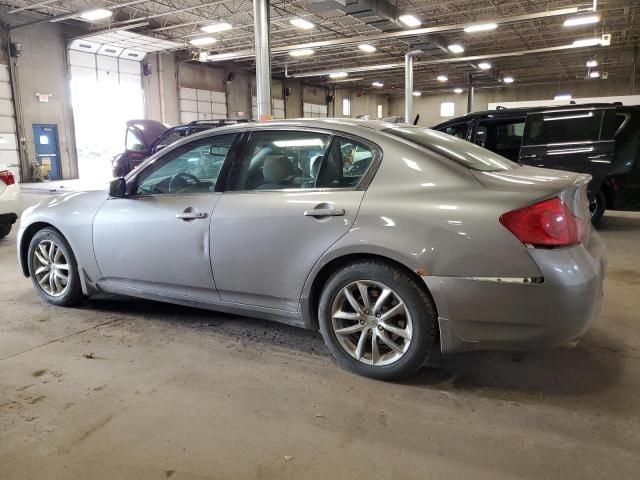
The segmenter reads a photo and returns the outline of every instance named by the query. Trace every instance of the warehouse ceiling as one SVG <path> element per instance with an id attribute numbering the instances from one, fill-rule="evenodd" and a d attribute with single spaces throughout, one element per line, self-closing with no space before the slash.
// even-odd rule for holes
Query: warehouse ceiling
<path id="1" fill-rule="evenodd" d="M 587 77 L 586 61 L 596 60 L 601 78 L 629 80 L 635 47 L 640 43 L 640 3 L 636 0 L 599 0 L 595 8 L 601 20 L 594 24 L 570 27 L 562 26 L 567 18 L 588 14 L 593 2 L 514 0 L 459 0 L 437 1 L 415 0 L 271 0 L 272 68 L 274 76 L 301 75 L 315 83 L 338 84 L 370 89 L 373 82 L 383 83 L 380 91 L 388 93 L 401 92 L 403 88 L 403 71 L 399 65 L 408 51 L 418 48 L 424 52 L 416 59 L 415 90 L 436 91 L 463 87 L 470 71 L 481 85 L 502 85 L 503 77 L 512 76 L 518 84 L 528 84 L 570 81 Z M 94 0 L 10 0 L 4 2 L 14 14 L 27 11 L 40 13 L 50 17 L 49 21 L 81 22 L 90 33 L 124 30 L 173 42 L 181 46 L 175 48 L 195 57 L 205 53 L 212 61 L 221 58 L 234 64 L 234 69 L 255 68 L 251 54 L 254 42 L 252 1 L 244 0 L 108 0 L 98 3 Z M 555 49 L 581 39 L 600 38 L 604 34 L 611 34 L 611 45 L 582 48 Z M 329 45 L 313 47 L 313 55 L 293 58 L 286 48 L 324 41 Z M 90 22 L 82 19 L 79 14 L 95 8 L 110 9 L 113 13 L 111 17 Z M 498 22 L 498 29 L 465 34 L 464 25 Z M 205 33 L 200 28 L 218 22 L 228 22 L 233 28 L 222 32 Z M 404 14 L 414 15 L 422 23 L 411 29 L 397 19 Z M 583 13 L 543 16 L 548 12 L 576 6 Z M 289 21 L 299 17 L 313 24 L 313 28 L 306 30 L 295 27 Z M 190 42 L 204 37 L 215 37 L 216 43 L 195 48 Z M 334 81 L 327 73 L 349 69 L 350 76 Z M 375 47 L 375 52 L 366 52 L 357 48 L 361 40 Z M 484 72 L 477 67 L 484 55 L 492 67 Z M 463 45 L 464 53 L 454 54 L 446 48 L 453 44 Z M 436 27 L 437 32 L 414 34 L 412 30 Z M 436 78 L 443 75 L 449 78 L 445 83 Z M 379 65 L 391 65 L 383 69 L 373 69 Z M 472 59 L 460 62 L 459 57 Z"/>

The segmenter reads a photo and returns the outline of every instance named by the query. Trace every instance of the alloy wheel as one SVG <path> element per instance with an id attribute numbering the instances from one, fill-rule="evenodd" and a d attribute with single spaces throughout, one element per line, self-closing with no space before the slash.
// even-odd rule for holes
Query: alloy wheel
<path id="1" fill-rule="evenodd" d="M 367 365 L 380 366 L 395 363 L 405 355 L 411 343 L 413 332 L 413 326 L 410 314 L 405 304 L 395 291 L 382 283 L 368 280 L 360 280 L 348 284 L 337 293 L 332 305 L 332 328 L 339 343 L 350 356 Z"/>
<path id="2" fill-rule="evenodd" d="M 41 240 L 33 250 L 32 262 L 35 279 L 42 290 L 48 295 L 55 297 L 59 297 L 65 294 L 69 287 L 69 266 L 68 261 L 59 245 L 51 240 Z"/>

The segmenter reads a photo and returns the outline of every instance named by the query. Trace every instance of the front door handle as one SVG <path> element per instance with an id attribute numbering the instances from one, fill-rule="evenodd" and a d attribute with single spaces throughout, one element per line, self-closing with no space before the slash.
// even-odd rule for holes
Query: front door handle
<path id="1" fill-rule="evenodd" d="M 205 212 L 198 212 L 187 211 L 180 213 L 176 214 L 176 219 L 185 220 L 189 220 L 202 219 L 207 218 L 207 213 Z"/>
<path id="2" fill-rule="evenodd" d="M 341 216 L 345 215 L 345 210 L 336 208 L 315 208 L 317 209 L 308 210 L 304 211 L 304 216 L 320 217 L 335 216 Z"/>

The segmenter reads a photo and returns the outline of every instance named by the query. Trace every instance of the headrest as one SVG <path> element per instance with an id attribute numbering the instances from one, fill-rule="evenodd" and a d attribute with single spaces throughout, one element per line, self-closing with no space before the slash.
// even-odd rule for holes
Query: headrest
<path id="1" fill-rule="evenodd" d="M 294 167 L 288 158 L 284 156 L 268 156 L 265 161 L 263 167 L 263 177 L 270 183 L 279 183 L 295 175 Z"/>

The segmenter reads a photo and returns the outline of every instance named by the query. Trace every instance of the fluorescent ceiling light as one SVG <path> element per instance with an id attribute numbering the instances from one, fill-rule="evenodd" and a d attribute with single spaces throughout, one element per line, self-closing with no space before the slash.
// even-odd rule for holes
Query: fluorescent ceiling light
<path id="1" fill-rule="evenodd" d="M 81 13 L 81 18 L 91 21 L 109 18 L 114 14 L 111 10 L 100 8 L 98 8 Z"/>
<path id="2" fill-rule="evenodd" d="M 463 46 L 459 44 L 451 44 L 453 45 L 449 45 L 448 48 L 451 52 L 456 54 L 463 53 L 465 50 Z"/>
<path id="3" fill-rule="evenodd" d="M 589 68 L 593 68 L 598 66 L 598 64 L 597 60 L 591 60 L 587 62 L 586 65 Z"/>
<path id="4" fill-rule="evenodd" d="M 590 15 L 584 16 L 572 17 L 565 20 L 563 24 L 566 27 L 570 27 L 597 23 L 600 21 L 600 17 L 597 15 Z"/>
<path id="5" fill-rule="evenodd" d="M 597 71 L 591 71 L 589 75 L 590 78 L 598 78 L 600 77 L 600 73 Z"/>
<path id="6" fill-rule="evenodd" d="M 294 26 L 301 29 L 308 30 L 314 28 L 315 26 L 314 24 L 304 19 L 300 18 L 294 18 L 289 21 L 293 26 Z"/>
<path id="7" fill-rule="evenodd" d="M 572 44 L 573 47 L 583 47 L 596 46 L 601 44 L 601 39 L 595 38 L 589 38 L 587 39 L 583 39 L 575 40 Z"/>
<path id="8" fill-rule="evenodd" d="M 478 68 L 479 68 L 482 70 L 488 70 L 492 68 L 491 64 L 487 62 L 482 62 L 478 64 Z"/>
<path id="9" fill-rule="evenodd" d="M 215 38 L 211 37 L 202 37 L 200 38 L 196 38 L 191 40 L 190 43 L 195 46 L 203 46 L 212 44 L 216 42 L 217 41 Z"/>
<path id="10" fill-rule="evenodd" d="M 401 15 L 397 18 L 407 26 L 410 27 L 415 27 L 420 26 L 422 22 L 416 17 L 414 15 L 406 14 L 405 15 Z"/>
<path id="11" fill-rule="evenodd" d="M 444 75 L 438 75 L 437 78 L 437 80 L 441 82 L 445 82 L 448 81 L 448 76 Z"/>
<path id="12" fill-rule="evenodd" d="M 559 94 L 554 97 L 554 100 L 570 100 L 572 99 L 572 95 L 570 94 Z"/>
<path id="13" fill-rule="evenodd" d="M 233 27 L 232 26 L 231 24 L 227 22 L 219 22 L 221 23 L 209 24 L 211 25 L 206 25 L 200 28 L 201 31 L 208 33 L 216 33 L 229 30 Z"/>
<path id="14" fill-rule="evenodd" d="M 384 86 L 385 85 L 381 82 L 376 81 L 372 83 L 372 86 L 377 87 L 379 88 Z"/>
<path id="15" fill-rule="evenodd" d="M 417 91 L 414 91 L 413 93 L 413 97 L 414 96 L 418 97 L 422 95 L 421 92 Z"/>
<path id="16" fill-rule="evenodd" d="M 456 94 L 461 94 L 463 91 L 463 89 L 461 88 L 455 88 L 454 91 Z"/>
<path id="17" fill-rule="evenodd" d="M 511 76 L 507 76 L 503 78 L 503 82 L 509 84 L 514 83 L 514 78 Z"/>
<path id="18" fill-rule="evenodd" d="M 336 72 L 334 73 L 329 74 L 329 75 L 330 78 L 335 79 L 345 78 L 349 75 L 348 74 L 347 72 Z"/>
<path id="19" fill-rule="evenodd" d="M 368 44 L 361 44 L 357 47 L 361 50 L 368 53 L 372 53 L 376 51 L 377 50 L 375 46 Z"/>
<path id="20" fill-rule="evenodd" d="M 300 49 L 298 50 L 294 50 L 289 52 L 290 57 L 301 57 L 313 55 L 314 51 L 313 49 Z"/>
<path id="21" fill-rule="evenodd" d="M 498 25 L 495 23 L 482 23 L 484 24 L 479 24 L 469 25 L 464 28 L 465 33 L 472 33 L 492 30 L 496 29 Z"/>

